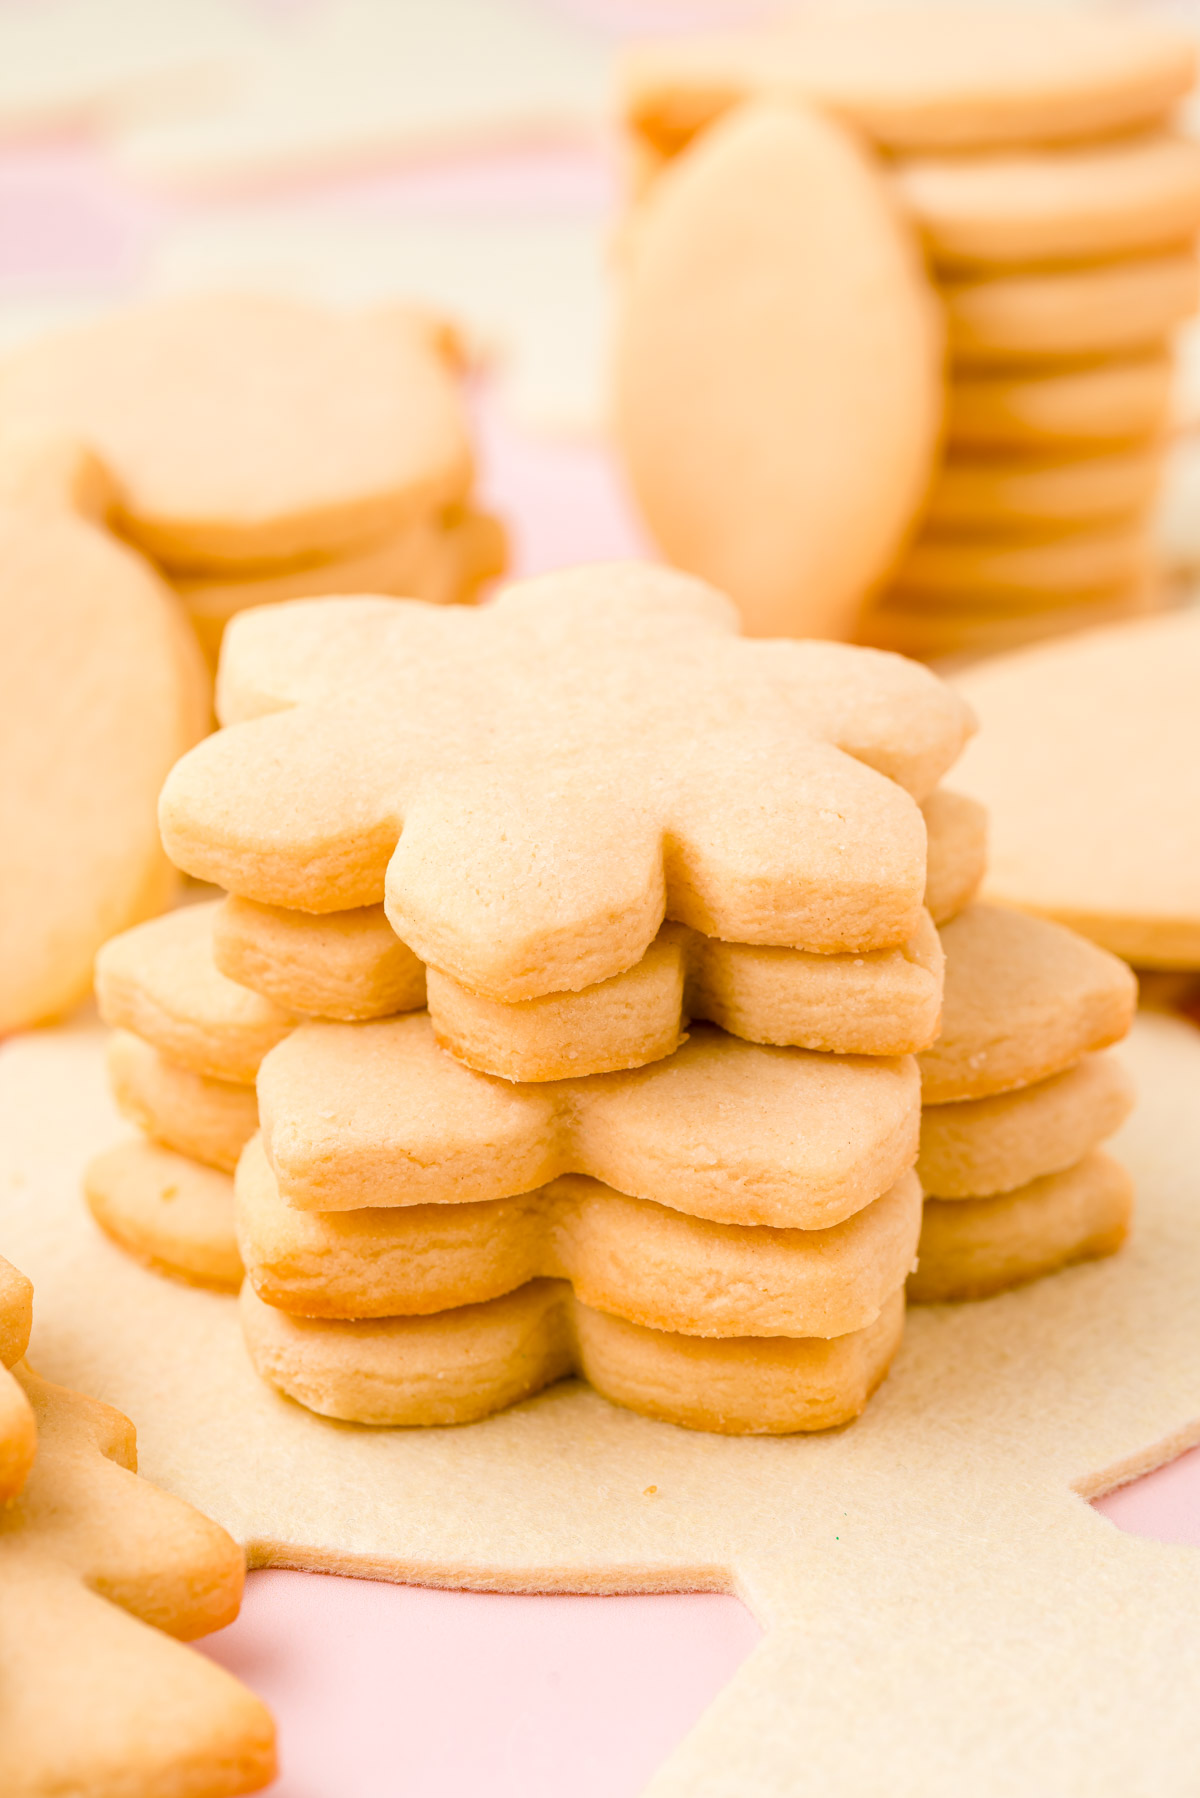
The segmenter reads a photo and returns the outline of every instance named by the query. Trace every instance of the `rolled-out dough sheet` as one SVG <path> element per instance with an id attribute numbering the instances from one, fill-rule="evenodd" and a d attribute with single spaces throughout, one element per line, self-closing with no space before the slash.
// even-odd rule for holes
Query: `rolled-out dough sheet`
<path id="1" fill-rule="evenodd" d="M 34 1366 L 124 1408 L 138 1423 L 143 1472 L 213 1514 L 245 1543 L 251 1563 L 331 1569 L 429 1583 L 524 1591 L 726 1589 L 739 1593 L 765 1628 L 765 1639 L 648 1788 L 655 1798 L 785 1798 L 809 1791 L 835 1798 L 1016 1798 L 1031 1793 L 1098 1798 L 1194 1798 L 1200 1739 L 1200 1555 L 1124 1535 L 1084 1501 L 1200 1440 L 1200 1105 L 1200 1033 L 1168 1017 L 1144 1015 L 1125 1049 L 1142 1102 L 1113 1147 L 1136 1174 L 1140 1202 L 1132 1241 L 1120 1255 L 982 1304 L 914 1312 L 894 1371 L 859 1423 L 827 1436 L 756 1440 L 700 1436 L 619 1411 L 572 1381 L 481 1425 L 434 1431 L 375 1431 L 320 1421 L 258 1383 L 241 1348 L 233 1300 L 172 1285 L 132 1264 L 95 1232 L 78 1193 L 82 1163 L 120 1130 L 103 1087 L 101 1030 L 88 1022 L 15 1040 L 0 1055 L 0 1250 L 35 1280 Z"/>

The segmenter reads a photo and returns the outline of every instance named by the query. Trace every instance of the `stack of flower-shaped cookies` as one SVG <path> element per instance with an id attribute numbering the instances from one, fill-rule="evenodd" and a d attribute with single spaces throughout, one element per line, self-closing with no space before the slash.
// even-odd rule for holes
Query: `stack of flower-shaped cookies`
<path id="1" fill-rule="evenodd" d="M 412 594 L 441 604 L 466 599 L 504 563 L 501 528 L 471 504 L 472 458 L 460 372 L 450 329 L 422 313 L 402 308 L 348 316 L 277 298 L 216 295 L 157 303 L 41 340 L 13 354 L 0 367 L 0 442 L 53 439 L 82 444 L 102 461 L 115 487 L 109 522 L 156 562 L 183 598 L 203 646 L 214 660 L 228 619 L 245 608 L 298 596 L 361 591 Z"/>
<path id="2" fill-rule="evenodd" d="M 940 1036 L 944 956 L 933 922 L 991 915 L 967 904 L 984 870 L 981 810 L 937 787 L 971 727 L 961 701 L 916 665 L 835 644 L 740 642 L 719 595 L 662 569 L 583 569 L 518 586 L 481 614 L 445 613 L 404 601 L 314 602 L 239 620 L 226 643 L 219 688 L 224 730 L 178 765 L 163 794 L 163 834 L 174 859 L 232 896 L 145 925 L 108 945 L 97 972 L 119 1100 L 156 1142 L 124 1145 L 88 1170 L 93 1211 L 127 1247 L 195 1278 L 237 1280 L 225 1175 L 213 1170 L 237 1164 L 236 1203 L 246 1337 L 259 1371 L 316 1411 L 369 1422 L 449 1422 L 483 1415 L 575 1367 L 614 1400 L 697 1427 L 758 1431 L 824 1427 L 857 1413 L 894 1355 L 921 1224 L 918 1062 Z M 1034 998 L 1007 1012 L 986 928 L 963 939 L 964 987 L 988 989 L 993 1038 L 1009 1048 L 988 1092 L 1057 1071 L 1123 1033 L 1131 983 L 1121 963 L 1049 926 L 1001 913 L 1032 946 Z M 1047 1119 L 1048 1157 L 969 1190 L 989 1193 L 1072 1163 L 1120 1118 L 1114 1098 L 1072 1122 L 1069 1151 Z M 1060 1241 L 992 1278 L 999 1285 L 1101 1246 L 1060 1227 Z M 1055 986 L 1047 930 L 1087 963 Z M 1038 992 L 1063 1026 L 1050 1046 L 1032 1042 Z M 979 1066 L 969 1005 L 957 1059 Z"/>
<path id="3" fill-rule="evenodd" d="M 1069 15 L 1007 5 L 984 12 L 937 6 L 805 11 L 758 30 L 647 47 L 632 56 L 627 75 L 627 116 L 642 181 L 654 183 L 666 161 L 699 157 L 715 121 L 748 102 L 818 107 L 854 128 L 881 152 L 895 200 L 922 240 L 945 319 L 948 357 L 945 444 L 910 543 L 863 622 L 864 639 L 917 655 L 983 652 L 1149 608 L 1156 602 L 1150 535 L 1160 478 L 1171 374 L 1171 338 L 1198 300 L 1194 239 L 1200 226 L 1200 146 L 1172 130 L 1169 113 L 1194 81 L 1194 46 L 1160 20 Z M 774 490 L 800 492 L 803 419 L 793 418 L 791 439 L 768 418 L 757 429 L 779 447 Z M 680 235 L 682 199 L 648 207 L 638 232 Z M 735 206 L 731 136 L 727 169 L 718 177 L 716 148 L 707 149 L 713 205 Z M 711 342 L 695 346 L 708 359 L 760 357 L 759 346 Z M 736 262 L 728 280 L 769 287 L 773 271 Z M 806 593 L 796 593 L 796 629 L 805 630 Z M 689 457 L 680 455 L 676 484 L 688 480 Z M 786 249 L 761 252 L 784 266 Z"/>

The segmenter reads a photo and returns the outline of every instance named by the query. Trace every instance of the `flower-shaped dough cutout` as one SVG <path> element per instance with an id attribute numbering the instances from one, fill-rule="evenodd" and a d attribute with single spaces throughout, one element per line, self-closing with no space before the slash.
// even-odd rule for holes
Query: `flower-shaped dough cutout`
<path id="1" fill-rule="evenodd" d="M 236 619 L 222 665 L 220 703 L 225 729 L 178 763 L 164 789 L 159 815 L 168 852 L 181 868 L 259 902 L 329 912 L 385 901 L 393 928 L 421 959 L 488 997 L 509 1001 L 590 985 L 638 961 L 667 916 L 724 939 L 837 952 L 861 952 L 906 941 L 919 921 L 925 881 L 925 830 L 918 806 L 956 757 L 973 725 L 968 707 L 933 675 L 902 659 L 830 642 L 739 641 L 732 606 L 704 584 L 666 569 L 621 563 L 587 567 L 522 583 L 474 614 L 403 601 L 301 602 Z"/>

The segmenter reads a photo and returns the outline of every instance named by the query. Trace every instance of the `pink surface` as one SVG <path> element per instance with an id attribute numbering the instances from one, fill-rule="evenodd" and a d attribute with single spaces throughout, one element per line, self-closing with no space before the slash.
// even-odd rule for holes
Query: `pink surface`
<path id="1" fill-rule="evenodd" d="M 549 1798 L 632 1798 L 735 1670 L 758 1638 L 758 1628 L 737 1600 L 709 1595 L 611 1598 L 515 1597 L 431 1591 L 272 1570 L 251 1576 L 240 1620 L 203 1646 L 268 1699 L 280 1723 L 284 1770 L 276 1798 Z M 120 187 L 86 145 L 10 146 L 0 156 L 0 299 L 135 287 L 144 253 L 166 213 L 157 203 Z M 530 573 L 570 561 L 645 553 L 611 460 L 600 446 L 539 443 L 515 431 L 484 393 L 478 410 L 485 492 L 511 522 L 515 566 Z M 605 203 L 608 174 L 580 152 L 368 177 L 336 186 L 340 202 L 386 214 L 391 208 L 592 209 Z M 1200 1544 L 1200 1449 L 1097 1504 L 1118 1528 L 1164 1541 Z"/>
<path id="2" fill-rule="evenodd" d="M 754 1646 L 761 1632 L 743 1606 L 733 1598 L 702 1594 L 666 1597 L 525 1597 L 436 1591 L 273 1570 L 250 1575 L 241 1617 L 202 1646 L 269 1701 L 280 1725 L 283 1771 L 271 1793 L 282 1798 L 556 1798 L 633 1798 Z"/>

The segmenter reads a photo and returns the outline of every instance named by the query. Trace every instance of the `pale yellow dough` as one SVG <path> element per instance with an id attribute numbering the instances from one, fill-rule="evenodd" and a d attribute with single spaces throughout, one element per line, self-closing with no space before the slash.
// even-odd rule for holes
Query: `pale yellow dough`
<path id="1" fill-rule="evenodd" d="M 150 1044 L 124 1030 L 116 1030 L 110 1041 L 107 1062 L 110 1087 L 121 1113 L 154 1140 L 209 1167 L 232 1171 L 244 1146 L 257 1129 L 257 1103 L 254 1087 L 214 1079 L 170 1061 Z"/>
<path id="2" fill-rule="evenodd" d="M 432 1316 L 342 1322 L 292 1317 L 261 1303 L 247 1281 L 239 1306 L 250 1357 L 260 1375 L 311 1410 L 333 1417 L 377 1425 L 429 1425 L 472 1422 L 513 1404 L 572 1371 L 580 1371 L 596 1391 L 632 1411 L 692 1429 L 729 1434 L 783 1434 L 832 1428 L 860 1414 L 894 1358 L 903 1329 L 904 1293 L 894 1293 L 873 1325 L 833 1340 L 747 1337 L 714 1340 L 645 1328 L 580 1304 L 565 1283 L 539 1279 L 504 1297 Z"/>
<path id="3" fill-rule="evenodd" d="M 1103 1257 L 1117 1252 L 1127 1236 L 1133 1205 L 1133 1184 L 1124 1166 L 1096 1151 L 1064 1171 L 1050 1174 L 998 1196 L 971 1200 L 926 1200 L 917 1271 L 908 1279 L 908 1298 L 916 1303 L 975 1300 L 1041 1277 L 1073 1261 Z"/>
<path id="4" fill-rule="evenodd" d="M 161 796 L 160 820 L 169 854 L 185 870 L 262 903 L 333 912 L 385 901 L 393 928 L 418 956 L 477 992 L 506 1002 L 591 985 L 636 963 L 668 915 L 708 935 L 836 953 L 891 947 L 912 935 L 923 907 L 925 831 L 917 803 L 931 792 L 974 726 L 966 706 L 916 665 L 838 644 L 738 641 L 729 602 L 691 577 L 650 565 L 618 564 L 572 569 L 518 584 L 478 611 L 391 600 L 305 601 L 240 614 L 229 631 L 219 682 L 224 728 L 175 766 Z"/>
<path id="5" fill-rule="evenodd" d="M 869 1325 L 914 1263 L 922 1195 L 912 1172 L 857 1214 L 830 1229 L 811 1231 L 719 1224 L 625 1195 L 592 1180 L 569 1176 L 531 1192 L 482 1203 L 304 1213 L 284 1203 L 260 1142 L 247 1146 L 236 1175 L 238 1235 L 249 1278 L 263 1302 L 295 1315 L 347 1319 L 430 1314 L 499 1297 L 537 1277 L 566 1278 L 581 1302 L 649 1327 L 707 1337 L 839 1336 Z"/>
<path id="6" fill-rule="evenodd" d="M 1115 627 L 1025 652 L 965 675 L 962 683 L 986 721 L 978 750 L 967 756 L 962 779 L 992 813 L 993 849 L 987 891 L 997 899 L 1061 920 L 1137 963 L 1160 968 L 1200 968 L 1200 613 L 1187 610 L 1158 619 Z"/>
<path id="7" fill-rule="evenodd" d="M 143 1264 L 191 1284 L 221 1291 L 237 1291 L 244 1274 L 235 1231 L 233 1185 L 230 1176 L 157 1144 L 137 1137 L 93 1156 L 84 1169 L 83 1189 L 91 1214 L 104 1233 Z"/>
<path id="8" fill-rule="evenodd" d="M 925 1106 L 922 1113 L 921 1148 L 916 1169 L 926 1194 L 944 1200 L 974 1199 L 1012 1190 L 1033 1179 L 1069 1168 L 1119 1128 L 1135 1102 L 1132 1084 L 1121 1063 L 1110 1054 L 1088 1054 L 1073 1067 L 1025 1087 L 980 1099 Z"/>
<path id="9" fill-rule="evenodd" d="M 736 601 L 750 635 L 844 636 L 863 592 L 883 577 L 914 517 L 935 456 L 942 404 L 940 316 L 916 244 L 877 167 L 855 138 L 815 110 L 763 100 L 732 112 L 669 166 L 647 195 L 628 233 L 619 281 L 613 383 L 616 434 L 633 494 L 654 538 L 670 560 L 722 587 Z"/>

